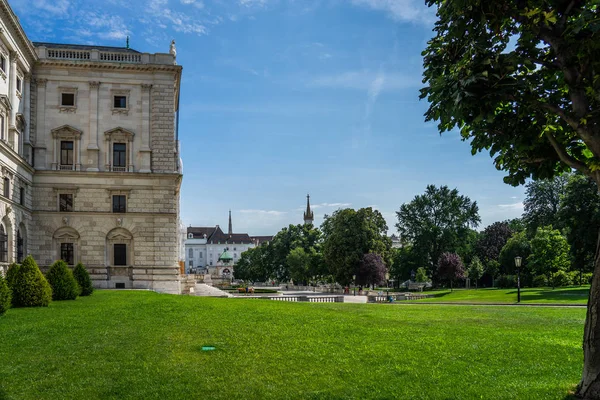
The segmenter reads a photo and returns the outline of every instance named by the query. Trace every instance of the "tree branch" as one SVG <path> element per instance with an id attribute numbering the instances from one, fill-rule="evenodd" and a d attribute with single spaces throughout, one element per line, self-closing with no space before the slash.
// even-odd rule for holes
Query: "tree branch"
<path id="1" fill-rule="evenodd" d="M 589 176 L 591 176 L 590 171 L 587 166 L 583 163 L 570 156 L 562 146 L 558 142 L 554 136 L 548 131 L 546 131 L 545 134 L 547 138 L 559 157 L 561 161 L 568 165 L 572 168 L 576 169 Z"/>
<path id="2" fill-rule="evenodd" d="M 572 0 L 567 7 L 563 13 L 563 14 L 557 26 L 561 31 L 561 33 L 564 29 L 567 20 L 570 13 L 572 9 L 575 5 L 577 1 L 576 0 Z"/>

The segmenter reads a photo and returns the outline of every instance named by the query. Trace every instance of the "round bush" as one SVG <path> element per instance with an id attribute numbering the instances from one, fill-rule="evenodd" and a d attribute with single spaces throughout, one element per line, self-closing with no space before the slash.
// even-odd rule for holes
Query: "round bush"
<path id="1" fill-rule="evenodd" d="M 19 268 L 13 283 L 12 291 L 13 293 L 12 303 L 14 307 L 31 307 L 48 306 L 52 299 L 52 290 L 49 284 L 41 272 L 32 256 L 27 256 Z"/>
<path id="2" fill-rule="evenodd" d="M 571 283 L 569 279 L 569 277 L 565 271 L 558 271 L 552 274 L 551 275 L 550 282 L 552 287 L 556 287 L 569 286 Z"/>
<path id="3" fill-rule="evenodd" d="M 14 289 L 15 280 L 18 275 L 20 267 L 20 265 L 16 263 L 12 263 L 9 267 L 6 274 L 6 281 L 8 285 L 11 290 L 15 290 Z"/>
<path id="4" fill-rule="evenodd" d="M 80 296 L 88 296 L 92 294 L 94 289 L 92 283 L 90 276 L 88 272 L 82 263 L 78 263 L 74 269 L 73 274 L 81 290 Z"/>
<path id="5" fill-rule="evenodd" d="M 11 304 L 12 292 L 7 283 L 5 278 L 0 274 L 0 317 L 10 308 Z"/>
<path id="6" fill-rule="evenodd" d="M 501 275 L 495 282 L 497 287 L 502 288 L 515 288 L 517 285 L 517 280 L 515 275 Z"/>
<path id="7" fill-rule="evenodd" d="M 52 288 L 52 300 L 75 300 L 81 291 L 80 287 L 74 277 L 72 272 L 64 261 L 58 260 L 52 264 L 46 275 L 46 279 Z"/>

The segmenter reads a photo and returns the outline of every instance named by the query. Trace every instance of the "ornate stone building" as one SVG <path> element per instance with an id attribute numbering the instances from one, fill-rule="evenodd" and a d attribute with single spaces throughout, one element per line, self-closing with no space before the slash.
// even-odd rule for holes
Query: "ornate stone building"
<path id="1" fill-rule="evenodd" d="M 178 103 L 182 68 L 176 64 L 174 42 L 169 53 L 145 54 L 128 48 L 40 43 L 30 42 L 6 0 L 0 0 L 0 164 L 3 189 L 0 198 L 0 265 L 4 267 L 30 253 L 43 269 L 57 259 L 63 259 L 72 265 L 82 261 L 88 269 L 97 288 L 146 288 L 162 292 L 179 293 L 178 244 L 179 191 L 182 177 L 177 131 Z"/>

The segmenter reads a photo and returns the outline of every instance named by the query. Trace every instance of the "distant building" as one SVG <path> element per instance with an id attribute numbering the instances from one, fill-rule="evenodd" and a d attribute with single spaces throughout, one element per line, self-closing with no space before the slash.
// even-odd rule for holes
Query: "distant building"
<path id="1" fill-rule="evenodd" d="M 314 214 L 310 207 L 310 196 L 311 195 L 307 194 L 307 207 L 305 212 L 304 213 L 304 224 L 307 225 L 312 225 L 314 220 Z"/>
<path id="2" fill-rule="evenodd" d="M 402 248 L 403 246 L 400 239 L 400 236 L 395 236 L 397 235 L 393 234 L 390 237 L 390 238 L 392 242 L 392 248 Z"/>
<path id="3" fill-rule="evenodd" d="M 245 233 L 233 233 L 231 214 L 230 210 L 229 215 L 228 233 L 224 233 L 218 224 L 214 227 L 187 227 L 187 238 L 185 242 L 185 247 L 186 271 L 191 272 L 209 274 L 216 277 L 227 277 L 233 273 L 233 267 L 240 258 L 242 253 L 261 244 L 272 240 L 273 236 L 258 236 L 252 237 Z"/>

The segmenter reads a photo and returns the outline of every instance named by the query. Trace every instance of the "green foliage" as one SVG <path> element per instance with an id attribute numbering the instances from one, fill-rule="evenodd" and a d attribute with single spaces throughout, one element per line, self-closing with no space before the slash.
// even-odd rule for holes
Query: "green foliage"
<path id="1" fill-rule="evenodd" d="M 548 286 L 548 280 L 546 276 L 544 275 L 537 275 L 535 276 L 534 276 L 532 284 L 533 287 L 544 287 Z"/>
<path id="2" fill-rule="evenodd" d="M 442 282 L 449 282 L 452 288 L 454 281 L 464 279 L 466 272 L 462 261 L 459 255 L 453 253 L 445 252 L 440 255 L 438 262 L 437 275 Z"/>
<path id="3" fill-rule="evenodd" d="M 531 242 L 531 253 L 527 259 L 528 265 L 532 272 L 538 275 L 546 275 L 549 279 L 552 273 L 559 271 L 567 271 L 570 265 L 569 254 L 569 246 L 565 238 L 560 231 L 553 229 L 550 227 L 539 228 Z"/>
<path id="4" fill-rule="evenodd" d="M 364 255 L 358 267 L 356 274 L 356 283 L 359 285 L 379 285 L 385 282 L 385 278 L 387 270 L 385 263 L 380 255 L 375 253 L 369 253 Z"/>
<path id="5" fill-rule="evenodd" d="M 564 194 L 560 200 L 560 207 L 558 213 L 558 217 L 566 233 L 566 237 L 570 247 L 570 253 L 572 261 L 572 269 L 585 272 L 593 271 L 595 253 L 600 227 L 600 196 L 596 183 L 591 179 L 579 174 L 571 174 L 565 188 Z"/>
<path id="6" fill-rule="evenodd" d="M 503 288 L 515 288 L 517 285 L 517 277 L 514 275 L 501 275 L 496 279 L 495 283 L 496 287 Z"/>
<path id="7" fill-rule="evenodd" d="M 516 272 L 515 268 L 515 258 L 518 256 L 522 258 L 521 270 L 527 270 L 528 266 L 527 267 L 528 258 L 531 253 L 531 245 L 528 239 L 525 230 L 514 234 L 506 243 L 500 252 L 499 259 L 502 273 L 507 274 L 513 274 Z"/>
<path id="8" fill-rule="evenodd" d="M 19 273 L 20 265 L 16 263 L 12 263 L 9 267 L 6 274 L 6 280 L 9 287 L 14 290 L 16 277 L 17 277 Z"/>
<path id="9" fill-rule="evenodd" d="M 415 279 L 416 282 L 427 282 L 428 280 L 427 272 L 426 272 L 425 268 L 421 267 L 419 267 L 416 272 Z"/>
<path id="10" fill-rule="evenodd" d="M 528 235 L 531 237 L 535 235 L 538 227 L 551 226 L 558 229 L 562 228 L 561 220 L 558 215 L 561 199 L 565 193 L 570 174 L 566 174 L 549 179 L 528 182 L 526 186 L 526 197 L 523 203 L 524 207 L 523 219 L 527 227 Z"/>
<path id="11" fill-rule="evenodd" d="M 591 284 L 593 276 L 593 273 L 584 273 L 582 277 L 583 284 Z"/>
<path id="12" fill-rule="evenodd" d="M 52 299 L 52 290 L 49 284 L 41 272 L 32 256 L 27 256 L 22 263 L 18 271 L 15 275 L 12 288 L 13 294 L 12 303 L 14 307 L 44 307 L 48 306 Z"/>
<path id="13" fill-rule="evenodd" d="M 419 257 L 413 249 L 412 245 L 407 245 L 402 247 L 392 249 L 392 265 L 390 269 L 390 274 L 396 282 L 403 282 L 411 278 L 411 272 L 416 271 L 423 266 L 419 261 Z"/>
<path id="14" fill-rule="evenodd" d="M 515 233 L 523 231 L 527 228 L 522 218 L 513 218 L 515 219 L 506 220 L 505 223 L 507 223 L 510 229 Z"/>
<path id="15" fill-rule="evenodd" d="M 71 271 L 63 260 L 57 260 L 52 265 L 45 276 L 52 289 L 52 300 L 75 300 L 81 291 L 81 290 Z"/>
<path id="16" fill-rule="evenodd" d="M 292 280 L 296 283 L 301 283 L 305 284 L 309 281 L 310 277 L 310 256 L 302 247 L 298 247 L 292 249 L 289 253 L 286 258 L 286 262 L 288 266 L 289 270 L 289 274 Z"/>
<path id="17" fill-rule="evenodd" d="M 555 272 L 550 275 L 550 280 L 549 280 L 552 287 L 559 287 L 568 286 L 572 284 L 572 282 L 569 276 L 564 270 L 560 270 Z"/>
<path id="18" fill-rule="evenodd" d="M 473 202 L 466 196 L 459 195 L 458 189 L 450 189 L 446 186 L 437 187 L 433 185 L 428 185 L 424 194 L 416 196 L 410 203 L 403 204 L 397 214 L 398 222 L 396 226 L 402 238 L 412 244 L 412 249 L 419 265 L 427 268 L 432 277 L 436 278 L 437 261 L 443 252 L 458 252 L 460 248 L 463 253 L 469 253 L 468 249 L 461 248 L 471 234 L 471 228 L 476 227 L 480 221 L 477 203 Z"/>
<path id="19" fill-rule="evenodd" d="M 471 261 L 467 269 L 467 273 L 469 278 L 474 282 L 476 287 L 477 287 L 477 283 L 479 279 L 483 276 L 484 271 L 484 267 L 482 263 L 476 255 Z"/>
<path id="20" fill-rule="evenodd" d="M 94 290 L 93 286 L 92 281 L 88 272 L 82 263 L 78 263 L 73 271 L 73 275 L 79 286 L 81 290 L 80 296 L 88 296 L 92 294 Z"/>
<path id="21" fill-rule="evenodd" d="M 11 305 L 12 292 L 7 283 L 6 279 L 5 279 L 0 272 L 0 316 L 4 315 Z"/>
<path id="22" fill-rule="evenodd" d="M 322 225 L 323 237 L 323 257 L 330 270 L 330 273 L 336 281 L 343 285 L 349 285 L 352 281 L 352 276 L 357 273 L 359 265 L 365 254 L 374 253 L 381 255 L 385 264 L 390 266 L 392 259 L 391 240 L 387 235 L 388 228 L 384 219 L 380 212 L 369 207 L 357 210 L 349 209 L 336 210 L 331 216 L 326 216 Z"/>
<path id="23" fill-rule="evenodd" d="M 485 270 L 484 270 L 486 274 L 493 278 L 497 277 L 500 272 L 500 265 L 498 261 L 496 260 L 488 260 L 485 266 Z"/>

